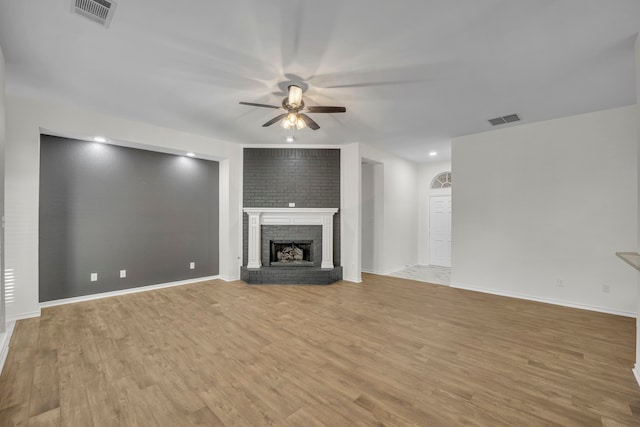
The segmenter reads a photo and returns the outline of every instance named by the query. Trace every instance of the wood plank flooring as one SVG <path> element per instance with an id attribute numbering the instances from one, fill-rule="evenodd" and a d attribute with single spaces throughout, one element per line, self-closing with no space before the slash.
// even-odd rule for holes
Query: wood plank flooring
<path id="1" fill-rule="evenodd" d="M 0 425 L 42 426 L 438 426 L 473 425 L 482 426 L 623 426 L 640 425 L 640 390 L 631 372 L 634 360 L 635 327 L 633 319 L 494 296 L 391 277 L 364 275 L 364 284 L 339 282 L 331 286 L 260 286 L 214 281 L 43 309 L 41 317 L 17 322 L 5 368 L 0 378 Z"/>

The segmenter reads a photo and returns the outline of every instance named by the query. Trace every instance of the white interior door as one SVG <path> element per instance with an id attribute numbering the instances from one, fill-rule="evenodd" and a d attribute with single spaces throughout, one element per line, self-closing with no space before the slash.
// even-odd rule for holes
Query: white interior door
<path id="1" fill-rule="evenodd" d="M 451 267 L 451 222 L 452 204 L 451 195 L 443 195 L 441 196 L 431 196 L 429 206 L 429 261 L 431 265 Z"/>

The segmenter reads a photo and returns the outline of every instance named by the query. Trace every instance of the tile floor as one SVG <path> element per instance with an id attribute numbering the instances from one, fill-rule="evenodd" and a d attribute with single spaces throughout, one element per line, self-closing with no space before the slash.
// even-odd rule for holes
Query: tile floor
<path id="1" fill-rule="evenodd" d="M 433 266 L 415 265 L 399 271 L 388 274 L 390 276 L 415 280 L 449 286 L 451 282 L 450 278 L 451 276 L 451 268 L 447 267 Z"/>

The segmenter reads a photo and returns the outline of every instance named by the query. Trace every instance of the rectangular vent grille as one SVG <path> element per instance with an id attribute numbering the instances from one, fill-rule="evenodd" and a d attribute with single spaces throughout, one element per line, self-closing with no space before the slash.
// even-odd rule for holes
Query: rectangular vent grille
<path id="1" fill-rule="evenodd" d="M 115 11 L 117 4 L 116 2 L 108 0 L 71 0 L 71 6 L 72 12 L 79 14 L 96 22 L 106 27 L 108 27 Z"/>
<path id="2" fill-rule="evenodd" d="M 519 116 L 516 114 L 513 114 L 505 116 L 491 119 L 487 120 L 494 126 L 501 125 L 508 123 L 516 122 L 521 120 Z"/>

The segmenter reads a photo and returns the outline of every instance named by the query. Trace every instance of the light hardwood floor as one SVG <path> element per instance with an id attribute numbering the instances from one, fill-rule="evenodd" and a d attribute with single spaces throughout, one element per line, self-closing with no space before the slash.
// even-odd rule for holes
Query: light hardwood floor
<path id="1" fill-rule="evenodd" d="M 511 426 L 561 425 L 592 426 L 640 425 L 640 390 L 631 373 L 634 357 L 635 328 L 633 319 L 488 295 L 384 276 L 364 275 L 364 284 L 339 282 L 331 286 L 260 286 L 214 281 L 44 309 L 41 317 L 17 322 L 5 368 L 0 379 L 0 424 L 38 426 L 298 426 L 452 426 L 456 425 Z"/>

